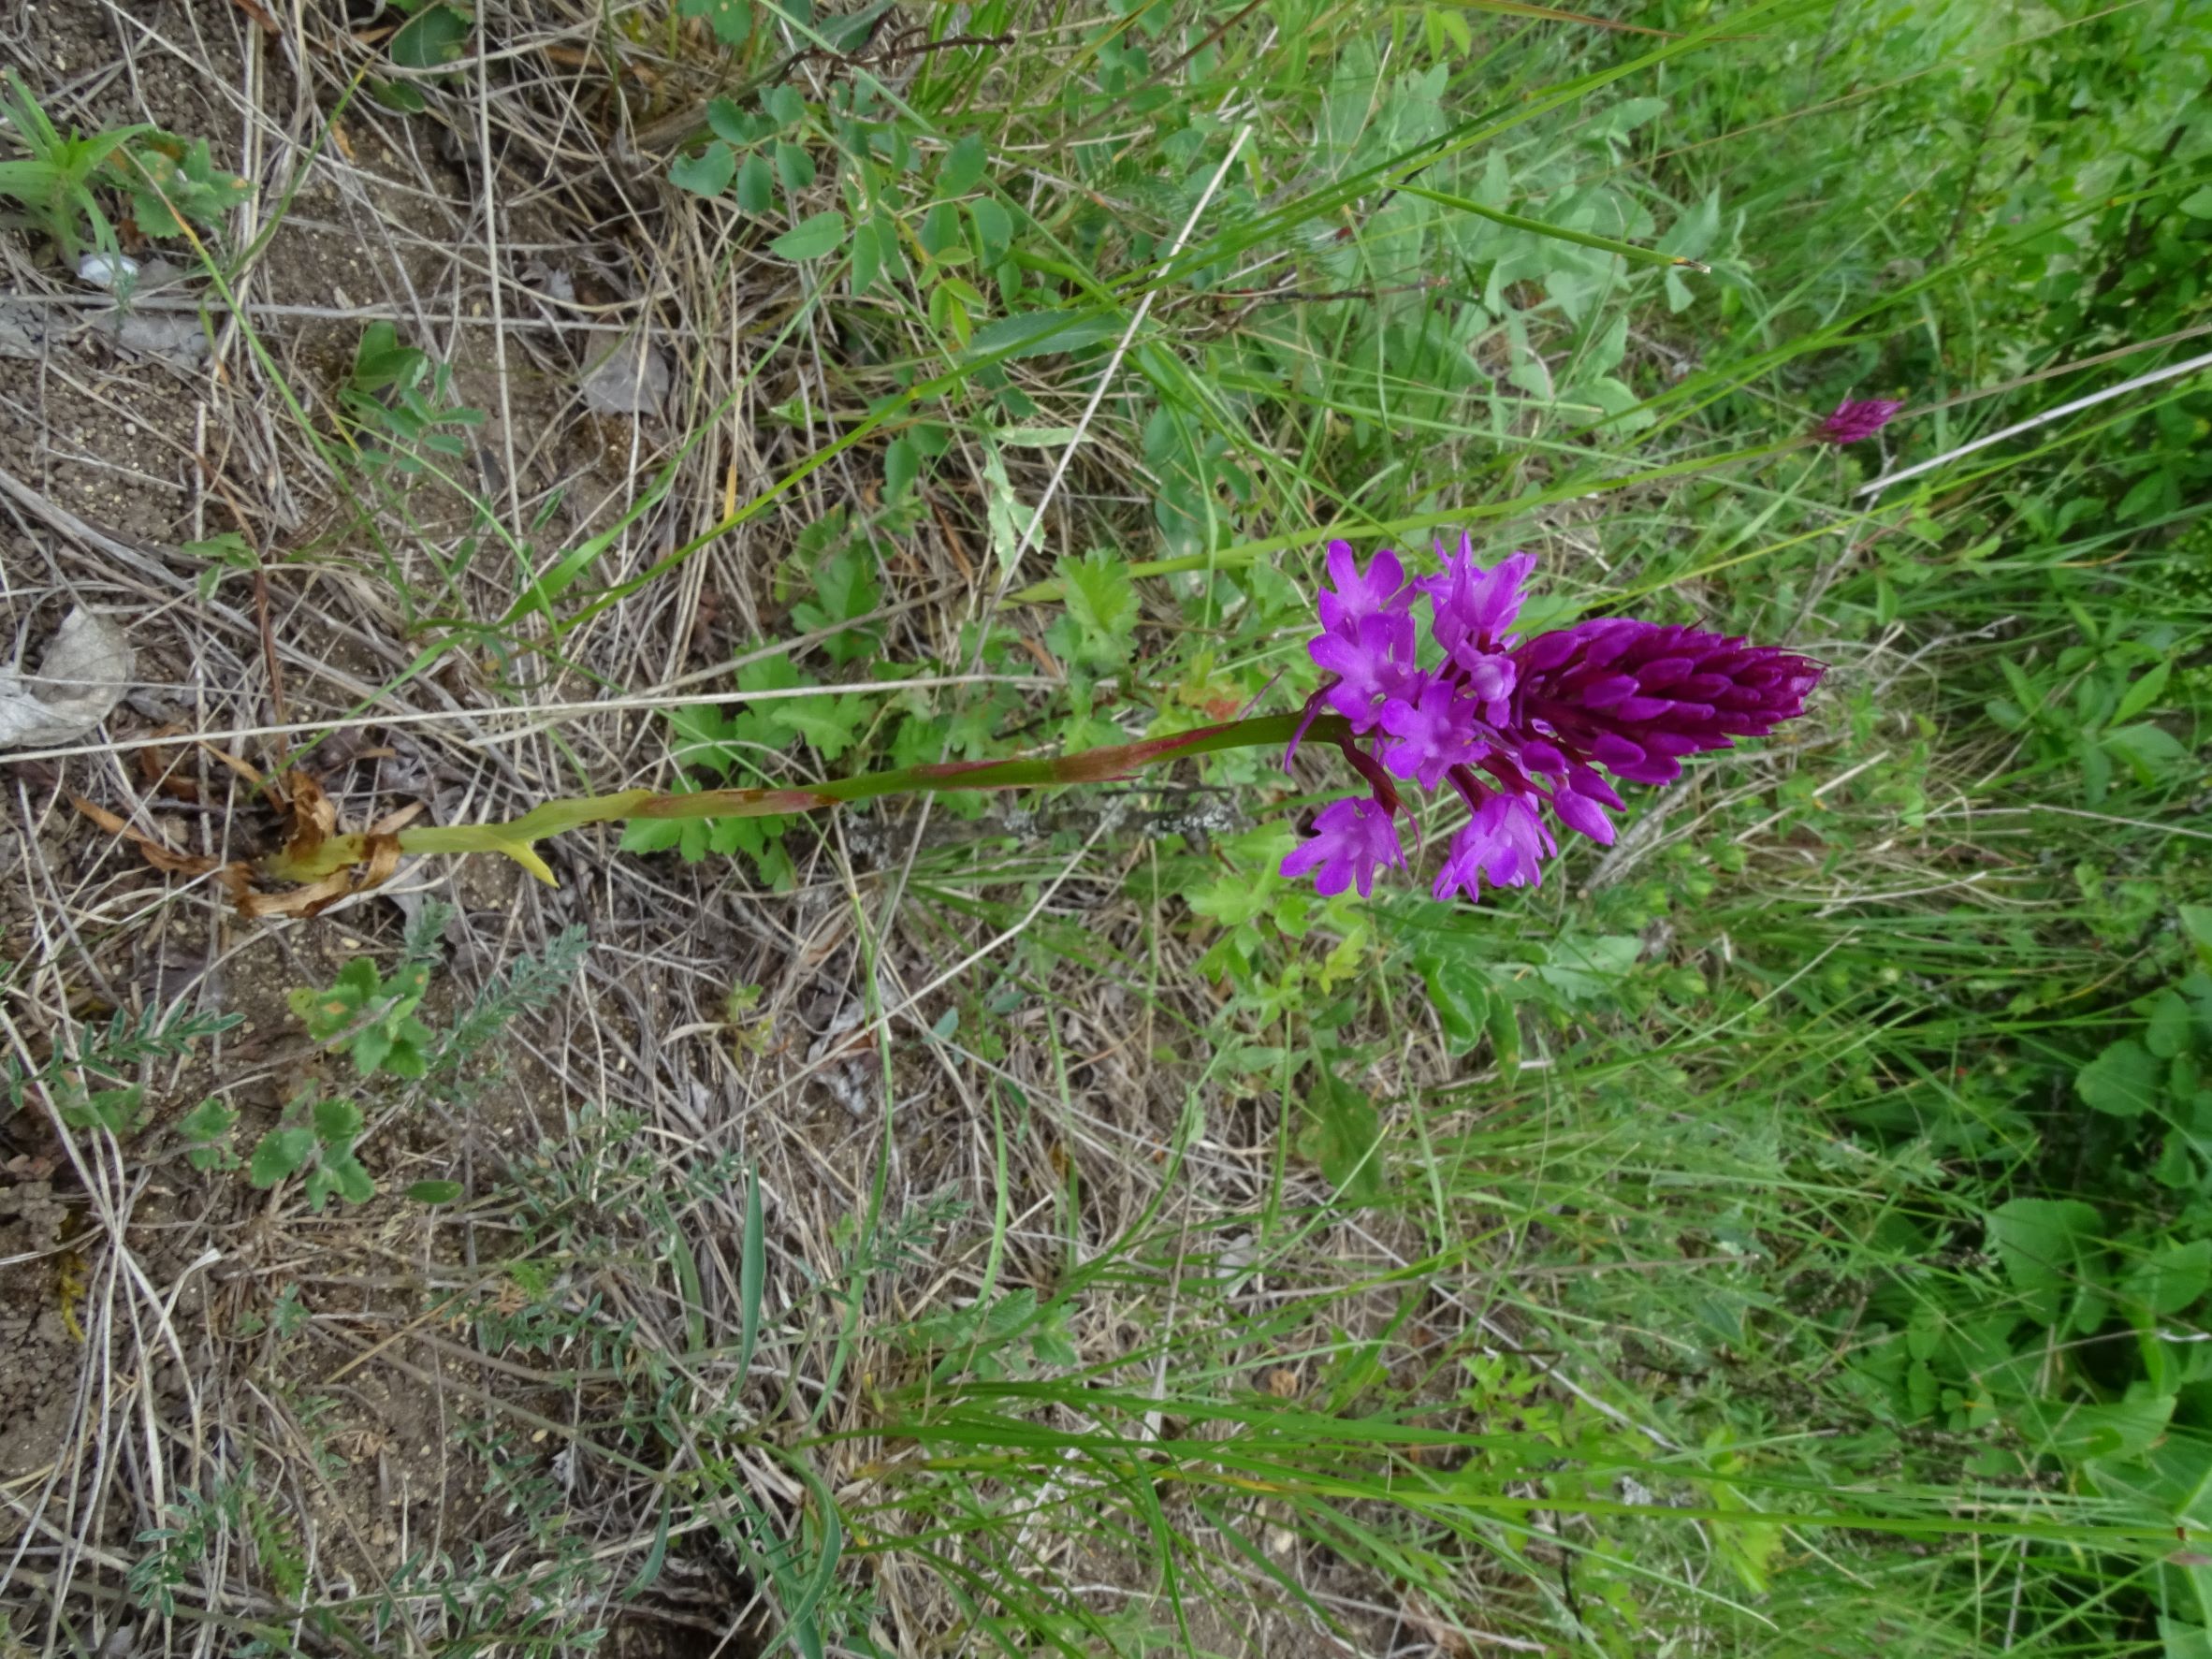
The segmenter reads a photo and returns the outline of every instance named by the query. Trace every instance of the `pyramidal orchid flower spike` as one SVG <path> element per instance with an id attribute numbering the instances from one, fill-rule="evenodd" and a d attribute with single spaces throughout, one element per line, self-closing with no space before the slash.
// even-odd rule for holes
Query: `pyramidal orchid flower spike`
<path id="1" fill-rule="evenodd" d="M 1846 399 L 1817 429 L 1814 435 L 1818 440 L 1841 446 L 1862 441 L 1872 436 L 1887 425 L 1903 408 L 1902 402 L 1878 400 L 1857 400 Z"/>
<path id="2" fill-rule="evenodd" d="M 1325 709 L 1341 718 L 1329 734 L 1369 788 L 1322 808 L 1309 837 L 1282 863 L 1286 878 L 1312 873 L 1324 896 L 1354 886 L 1365 897 L 1380 867 L 1405 868 L 1394 778 L 1433 792 L 1448 783 L 1471 815 L 1453 837 L 1432 889 L 1437 899 L 1540 882 L 1543 861 L 1558 851 L 1553 824 L 1608 845 L 1616 835 L 1608 813 L 1624 806 L 1605 774 L 1625 782 L 1663 785 L 1681 777 L 1682 756 L 1726 748 L 1797 717 L 1826 669 L 1799 654 L 1681 626 L 1608 617 L 1522 639 L 1516 632 L 1534 557 L 1519 553 L 1484 569 L 1466 537 L 1437 575 L 1407 581 L 1396 554 L 1379 550 L 1362 569 L 1348 544 L 1332 543 L 1309 657 L 1329 677 L 1308 703 L 1288 750 Z"/>

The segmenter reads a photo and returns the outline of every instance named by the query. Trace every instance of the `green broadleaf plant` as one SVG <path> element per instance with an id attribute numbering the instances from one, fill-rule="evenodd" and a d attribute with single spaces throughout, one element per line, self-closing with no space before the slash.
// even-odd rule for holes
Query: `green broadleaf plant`
<path id="1" fill-rule="evenodd" d="M 300 989 L 290 993 L 289 1005 L 315 1041 L 348 1053 L 364 1079 L 381 1070 L 404 1079 L 420 1079 L 428 1073 L 435 1035 L 415 1013 L 428 990 L 430 971 L 427 962 L 404 963 L 387 981 L 368 957 L 357 957 L 347 963 L 331 986 L 323 990 Z"/>
<path id="2" fill-rule="evenodd" d="M 267 1189 L 290 1177 L 303 1175 L 302 1191 L 311 1211 L 320 1213 L 333 1195 L 356 1205 L 374 1197 L 375 1185 L 354 1151 L 366 1121 L 357 1104 L 350 1099 L 326 1099 L 303 1106 L 297 1101 L 281 1125 L 261 1136 L 247 1164 L 249 1180 L 255 1187 Z"/>
<path id="3" fill-rule="evenodd" d="M 52 240 L 65 260 L 74 264 L 86 244 L 111 255 L 119 246 L 115 223 L 102 205 L 101 191 L 120 190 L 128 199 L 131 219 L 149 238 L 184 235 L 190 224 L 212 230 L 252 194 L 247 180 L 214 168 L 206 140 L 186 140 L 142 124 L 85 136 L 73 131 L 65 137 L 49 119 L 23 80 L 10 70 L 0 92 L 0 116 L 28 157 L 0 161 L 0 196 L 16 199 L 29 223 Z"/>

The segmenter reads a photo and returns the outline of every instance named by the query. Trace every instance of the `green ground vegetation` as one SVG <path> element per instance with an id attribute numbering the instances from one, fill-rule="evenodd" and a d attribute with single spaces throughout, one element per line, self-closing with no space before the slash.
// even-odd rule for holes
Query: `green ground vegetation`
<path id="1" fill-rule="evenodd" d="M 601 50 L 708 62 L 713 87 L 654 175 L 714 236 L 717 284 L 772 283 L 751 326 L 814 366 L 765 402 L 801 456 L 639 571 L 472 497 L 472 582 L 513 554 L 502 604 L 458 579 L 405 605 L 425 664 L 464 648 L 523 674 L 741 529 L 815 502 L 761 584 L 753 660 L 710 691 L 818 694 L 669 706 L 662 787 L 710 789 L 1132 740 L 1300 699 L 1321 542 L 1535 549 L 1545 622 L 1616 609 L 1787 643 L 1833 665 L 1808 720 L 1633 800 L 1620 847 L 1577 849 L 1544 885 L 1453 910 L 1414 887 L 1325 901 L 1274 872 L 1322 776 L 1233 753 L 1187 767 L 1236 812 L 1084 870 L 1144 924 L 1114 933 L 1045 904 L 1072 861 L 1127 833 L 1096 817 L 914 851 L 894 912 L 852 900 L 871 1016 L 945 969 L 929 1041 L 969 1061 L 982 1174 L 971 1189 L 899 1197 L 887 1115 L 830 1268 L 778 1298 L 757 1159 L 671 1151 L 632 1113 L 572 1100 L 571 1130 L 464 1200 L 508 1231 L 502 1295 L 455 1310 L 482 1352 L 568 1382 L 558 1423 L 632 1494 L 628 1554 L 569 1524 L 585 1491 L 532 1463 L 522 1415 L 488 1413 L 481 1447 L 528 1538 L 498 1561 L 424 1557 L 375 1596 L 300 1616 L 321 1651 L 377 1649 L 442 1595 L 441 1652 L 577 1652 L 691 1534 L 713 1534 L 764 1595 L 766 1639 L 801 1653 L 1233 1652 L 1257 1613 L 1439 1652 L 2212 1654 L 2212 7 L 2194 0 L 1976 7 L 1666 0 L 1588 17 L 1510 4 L 977 5 L 914 15 L 937 50 L 890 52 L 902 17 L 685 0 L 605 8 Z M 356 1141 L 444 1052 L 415 1011 L 435 950 L 365 967 L 302 1008 L 316 1040 L 351 1046 L 361 1105 L 304 1115 L 252 1178 L 364 1190 Z M 1095 983 L 1123 987 L 1137 1064 L 1183 1100 L 1151 1199 L 1102 1221 L 1078 1176 L 1037 1149 L 1076 1136 L 1091 1087 L 1054 1023 Z M 443 372 L 387 328 L 366 345 L 333 432 L 439 471 Z M 131 1581 L 157 1608 L 226 1527 L 298 1603 L 297 1549 L 244 1477 L 182 1505 Z M 621 849 L 680 868 L 724 859 L 767 894 L 805 880 L 820 822 L 793 817 L 635 823 Z M 464 107 L 473 13 L 415 6 L 380 120 Z M 950 513 L 973 556 L 963 589 L 916 590 L 899 548 Z M 672 1353 L 577 1283 L 662 1285 L 687 1314 Z M 1904 400 L 1897 425 L 1845 451 L 1803 439 L 1846 394 Z M 1251 1143 L 1250 1193 L 1194 1213 L 1171 1198 L 1234 1136 Z M 893 660 L 889 617 L 910 603 L 940 621 L 938 661 Z M 701 1288 L 700 1215 L 721 1215 L 725 1318 Z M 756 1058 L 779 1041 L 738 984 L 728 1032 Z M 953 1257 L 982 1264 L 950 1298 L 917 1289 Z"/>

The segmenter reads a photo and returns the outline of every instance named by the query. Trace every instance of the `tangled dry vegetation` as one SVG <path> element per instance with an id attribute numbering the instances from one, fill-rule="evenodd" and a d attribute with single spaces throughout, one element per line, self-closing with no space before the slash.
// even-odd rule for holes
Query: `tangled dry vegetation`
<path id="1" fill-rule="evenodd" d="M 1158 1255 L 1071 1301 L 1055 1338 L 1095 1361 L 1132 1352 L 1139 1389 L 1194 1305 L 1158 1262 L 1226 1263 L 1257 1332 L 1213 1356 L 1291 1394 L 1312 1381 L 1260 1332 L 1274 1298 L 1246 1245 L 1276 1151 L 1264 1089 L 1210 1073 L 1197 1034 L 1215 1012 L 1193 943 L 1126 897 L 1149 856 L 1146 813 L 1235 823 L 1201 798 L 968 824 L 918 811 L 822 825 L 779 892 L 735 859 L 616 858 L 611 830 L 557 849 L 558 890 L 478 863 L 412 866 L 314 917 L 240 918 L 206 866 L 265 851 L 283 828 L 259 779 L 306 774 L 355 827 L 414 810 L 444 823 L 515 814 L 555 793 L 667 781 L 662 703 L 727 673 L 788 620 L 784 570 L 805 528 L 880 490 L 850 452 L 807 466 L 880 386 L 726 206 L 671 187 L 662 137 L 718 83 L 698 24 L 609 32 L 600 7 L 566 0 L 481 7 L 482 53 L 405 116 L 363 95 L 385 39 L 342 7 L 57 0 L 0 22 L 0 58 L 84 131 L 141 120 L 208 140 L 253 183 L 224 294 L 190 267 L 134 298 L 137 316 L 194 323 L 126 344 L 96 326 L 107 304 L 27 236 L 0 237 L 8 316 L 22 325 L 0 393 L 0 522 L 9 626 L 32 652 L 80 604 L 121 624 L 136 666 L 104 734 L 8 762 L 6 1041 L 30 1074 L 121 1017 L 237 1016 L 182 1053 L 145 1056 L 146 1113 L 128 1134 L 61 1127 L 40 1093 L 0 1126 L 0 1583 L 9 1640 L 33 1652 L 236 1652 L 246 1638 L 412 1652 L 487 1633 L 613 1632 L 619 1652 L 745 1652 L 772 1634 L 753 1550 L 772 1537 L 819 1558 L 822 1483 L 859 1513 L 904 1454 L 881 1434 L 880 1391 L 928 1369 L 898 1332 L 993 1285 L 1050 1299 L 1063 1273 L 1110 1244 Z M 373 1099 L 362 1156 L 381 1196 L 322 1211 L 190 1159 L 176 1123 L 211 1093 L 239 1111 L 244 1145 L 296 1097 L 357 1085 L 288 1015 L 285 997 L 365 953 L 386 958 L 436 901 L 434 1025 L 575 926 L 591 941 L 573 986 L 507 1026 L 454 1088 Z M 1001 605 L 979 484 L 948 464 L 897 549 L 877 623 L 883 662 L 962 664 L 964 633 Z M 485 412 L 437 470 L 407 475 L 365 465 L 342 400 L 363 332 L 378 322 L 453 370 L 449 401 Z M 944 1585 L 877 1537 L 849 1537 L 844 1573 L 871 1577 L 882 1651 L 926 1652 L 965 1617 Z M 1114 1614 L 1161 1594 L 1104 1535 L 1029 1518 L 1017 1552 Z M 1120 431 L 1102 422 L 1041 531 L 1046 552 L 1128 518 Z M 1405 1610 L 1282 1535 L 1273 1559 L 1346 1619 L 1392 1624 Z M 585 620 L 524 604 L 532 574 L 607 531 L 586 584 L 605 598 Z M 1308 1244 L 1332 1274 L 1388 1273 L 1407 1241 L 1335 1227 Z M 1242 1634 L 1194 1602 L 1214 1643 L 1336 1652 L 1302 1613 Z M 985 1053 L 952 1015 L 1005 986 L 1022 991 Z M 1045 425 L 1074 423 L 1078 399 L 1040 372 L 1025 382 Z M 773 1443 L 803 1427 L 829 1439 L 805 1479 Z M 460 1201 L 430 1210 L 400 1194 L 423 1178 L 459 1182 Z M 746 1263 L 746 1167 L 758 1171 L 760 1263 Z M 669 558 L 773 488 L 775 500 L 677 563 Z M 1057 671 L 1041 648 L 1021 691 L 1044 708 Z M 792 68 L 818 99 L 841 71 L 820 56 Z M 1186 1509 L 1193 1548 L 1232 1557 Z M 247 556 L 202 583 L 222 539 Z"/>

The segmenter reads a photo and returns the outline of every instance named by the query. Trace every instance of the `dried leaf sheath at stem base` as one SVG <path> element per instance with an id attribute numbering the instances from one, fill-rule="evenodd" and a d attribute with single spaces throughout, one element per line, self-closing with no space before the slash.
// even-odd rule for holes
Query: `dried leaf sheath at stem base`
<path id="1" fill-rule="evenodd" d="M 1055 757 L 923 765 L 833 780 L 802 789 L 731 789 L 669 794 L 642 789 L 544 803 L 520 818 L 491 824 L 409 827 L 393 837 L 319 834 L 312 824 L 301 825 L 284 849 L 260 861 L 259 874 L 284 882 L 315 882 L 368 861 L 371 839 L 393 839 L 400 855 L 494 852 L 508 856 L 543 882 L 556 883 L 534 844 L 547 837 L 588 824 L 635 820 L 679 820 L 797 814 L 890 794 L 1040 788 L 1117 780 L 1162 762 L 1236 749 L 1280 747 L 1290 739 L 1303 717 L 1288 713 L 1226 722 L 1171 735 Z M 1324 741 L 1347 742 L 1350 727 L 1330 714 L 1312 722 L 1312 735 Z"/>

